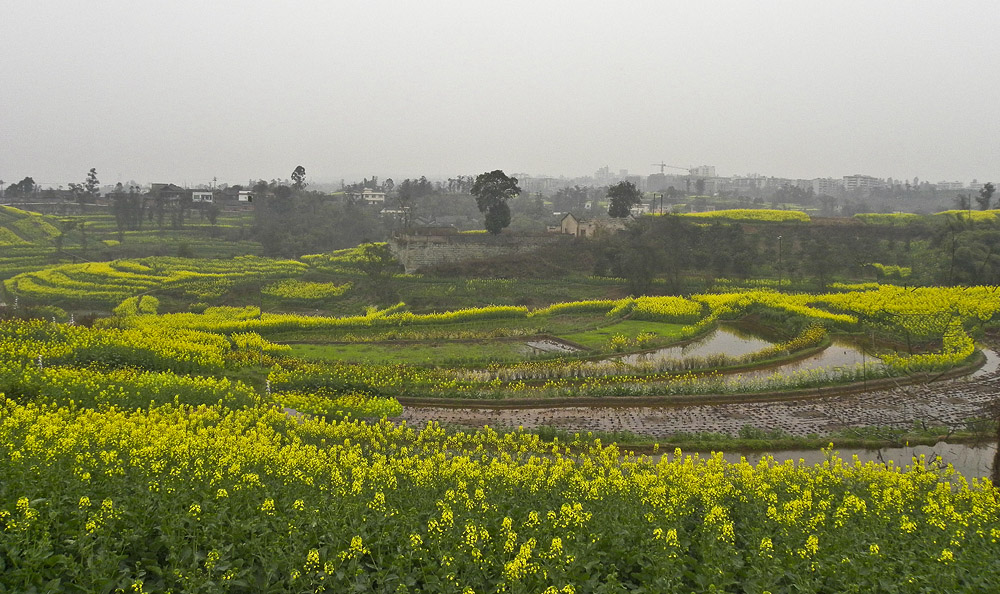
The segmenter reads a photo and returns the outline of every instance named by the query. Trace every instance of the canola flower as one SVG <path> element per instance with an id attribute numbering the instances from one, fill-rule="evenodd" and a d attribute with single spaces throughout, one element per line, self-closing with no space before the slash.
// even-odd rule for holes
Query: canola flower
<path id="1" fill-rule="evenodd" d="M 321 393 L 283 392 L 274 395 L 275 399 L 284 407 L 303 413 L 334 419 L 346 417 L 363 418 L 398 417 L 403 411 L 402 405 L 396 400 L 392 398 L 374 398 L 358 393 L 339 394 L 327 396 Z"/>
<path id="2" fill-rule="evenodd" d="M 810 218 L 806 213 L 799 211 L 794 211 L 763 209 L 729 209 L 704 212 L 678 214 L 673 216 L 703 219 L 717 219 L 741 221 L 780 222 L 796 221 L 809 222 Z"/>
<path id="3" fill-rule="evenodd" d="M 10 361 L 36 361 L 40 355 L 48 365 L 70 364 L 75 365 L 100 364 L 106 366 L 130 366 L 181 372 L 202 371 L 219 371 L 224 365 L 224 355 L 231 350 L 229 342 L 224 336 L 181 329 L 170 331 L 153 328 L 92 328 L 47 322 L 42 320 L 12 320 L 0 321 L 0 358 Z"/>
<path id="4" fill-rule="evenodd" d="M 291 347 L 272 343 L 251 332 L 235 333 L 229 338 L 219 334 L 181 329 L 173 329 L 150 326 L 119 328 L 110 325 L 92 328 L 34 320 L 0 320 L 0 359 L 8 363 L 18 362 L 22 364 L 37 361 L 40 356 L 45 365 L 63 365 L 84 366 L 93 364 L 105 367 L 129 367 L 186 373 L 197 372 L 218 372 L 226 366 L 228 357 L 240 351 L 248 351 L 275 354 L 288 353 Z"/>
<path id="5" fill-rule="evenodd" d="M 899 226 L 906 226 L 921 221 L 927 221 L 930 217 L 913 213 L 859 213 L 854 215 L 854 218 L 870 225 Z"/>
<path id="6" fill-rule="evenodd" d="M 628 592 L 640 587 L 657 591 L 885 591 L 884 575 L 898 591 L 986 592 L 996 590 L 1000 579 L 992 568 L 1000 551 L 1000 506 L 995 488 L 919 458 L 906 470 L 836 457 L 814 467 L 766 458 L 757 464 L 673 453 L 656 460 L 583 439 L 570 446 L 523 433 L 448 433 L 435 423 L 419 429 L 385 421 L 374 423 L 292 419 L 274 409 L 168 405 L 133 411 L 76 409 L 5 401 L 0 406 L 0 514 L 0 587 L 21 592 L 58 580 L 86 590 L 128 588 L 141 581 L 144 591 L 198 591 L 211 581 L 217 590 L 424 592 Z"/>
<path id="7" fill-rule="evenodd" d="M 961 220 L 969 220 L 975 222 L 995 222 L 997 219 L 997 215 L 1000 211 L 996 210 L 987 210 L 983 211 L 975 210 L 949 210 L 940 212 L 934 214 L 933 217 L 952 217 Z"/>
<path id="8" fill-rule="evenodd" d="M 691 321 L 697 321 L 702 315 L 702 305 L 698 302 L 689 300 L 682 297 L 667 297 L 640 297 L 635 299 L 632 311 L 632 317 L 636 319 L 681 323 Z"/>
<path id="9" fill-rule="evenodd" d="M 257 363 L 290 352 L 290 347 L 269 342 L 253 332 L 235 333 L 231 337 L 187 330 L 172 332 L 141 328 L 87 328 L 35 320 L 0 320 L 0 392 L 20 395 L 21 399 L 80 407 L 104 408 L 108 407 L 139 408 L 168 403 L 194 405 L 223 404 L 232 408 L 252 407 L 275 401 L 269 394 L 262 395 L 241 382 L 213 375 L 187 375 L 183 372 L 218 372 L 225 366 Z M 284 405 L 305 413 L 337 418 L 345 416 L 366 417 L 398 416 L 402 410 L 397 400 L 389 398 L 371 399 L 360 393 L 333 395 L 308 394 L 301 392 L 286 395 Z"/>
<path id="10" fill-rule="evenodd" d="M 948 288 L 909 288 L 880 285 L 820 294 L 785 294 L 765 288 L 694 295 L 690 298 L 662 297 L 565 303 L 533 311 L 520 307 L 485 307 L 430 314 L 413 314 L 401 303 L 385 309 L 370 308 L 364 315 L 339 318 L 260 313 L 257 308 L 208 307 L 203 314 L 129 315 L 114 320 L 127 330 L 143 330 L 155 335 L 194 331 L 208 336 L 225 333 L 243 356 L 224 355 L 224 360 L 239 363 L 274 364 L 269 378 L 275 390 L 310 393 L 321 389 L 331 394 L 361 394 L 388 397 L 426 397 L 503 398 L 523 396 L 620 396 L 658 394 L 704 393 L 716 389 L 732 392 L 808 387 L 860 377 L 888 376 L 945 369 L 964 363 L 976 350 L 969 333 L 973 326 L 993 319 L 1000 309 L 1000 300 L 993 299 L 994 287 Z M 769 310 L 807 320 L 802 333 L 792 339 L 738 359 L 718 356 L 626 364 L 616 361 L 547 360 L 492 366 L 486 369 L 434 369 L 393 365 L 349 365 L 341 363 L 295 363 L 262 357 L 287 354 L 287 348 L 268 344 L 261 334 L 288 330 L 335 329 L 351 338 L 449 336 L 448 324 L 487 320 L 522 319 L 581 312 L 652 317 L 664 321 L 698 320 L 682 330 L 685 337 L 700 334 L 719 321 Z M 870 328 L 920 344 L 941 346 L 913 354 L 883 353 L 881 363 L 869 369 L 817 370 L 786 377 L 745 383 L 696 380 L 688 375 L 785 355 L 822 344 L 828 331 L 863 331 Z M 629 339 L 624 336 L 611 338 L 611 350 L 639 349 L 646 338 Z"/>
<path id="11" fill-rule="evenodd" d="M 896 334 L 915 341 L 938 341 L 957 336 L 956 319 L 963 328 L 993 319 L 1000 311 L 1000 300 L 995 298 L 996 287 L 940 287 L 906 288 L 887 285 L 822 294 L 787 294 L 768 289 L 758 289 L 694 295 L 689 299 L 677 297 L 646 297 L 613 301 L 588 301 L 558 304 L 532 312 L 523 307 L 493 306 L 427 314 L 415 314 L 403 310 L 403 304 L 383 310 L 371 310 L 364 315 L 341 317 L 307 316 L 288 314 L 263 314 L 255 307 L 236 308 L 226 307 L 207 308 L 203 314 L 134 315 L 118 320 L 119 325 L 129 328 L 155 328 L 161 331 L 191 330 L 214 333 L 254 332 L 261 334 L 294 330 L 331 329 L 357 333 L 386 332 L 390 329 L 424 326 L 438 327 L 473 321 L 519 319 L 564 313 L 605 311 L 609 317 L 628 313 L 640 319 L 688 323 L 682 333 L 686 338 L 700 334 L 720 320 L 733 319 L 757 311 L 773 310 L 797 316 L 830 329 L 856 331 L 871 328 Z M 949 348 L 940 363 L 946 365 L 954 364 L 956 348 Z M 419 338 L 420 332 L 407 335 Z M 440 329 L 431 334 L 440 336 Z"/>
<path id="12" fill-rule="evenodd" d="M 273 279 L 300 276 L 307 268 L 306 263 L 290 260 L 278 260 L 248 256 L 242 256 L 223 260 L 156 257 L 108 262 L 93 262 L 53 266 L 40 270 L 22 273 L 4 281 L 4 287 L 10 294 L 36 300 L 81 303 L 101 303 L 114 306 L 127 298 L 155 290 L 179 290 L 199 298 L 219 297 L 239 282 L 255 281 L 263 277 Z"/>
<path id="13" fill-rule="evenodd" d="M 872 263 L 871 266 L 875 268 L 881 275 L 887 278 L 905 279 L 911 275 L 912 271 L 911 267 L 906 267 L 895 265 L 887 265 L 879 263 Z"/>

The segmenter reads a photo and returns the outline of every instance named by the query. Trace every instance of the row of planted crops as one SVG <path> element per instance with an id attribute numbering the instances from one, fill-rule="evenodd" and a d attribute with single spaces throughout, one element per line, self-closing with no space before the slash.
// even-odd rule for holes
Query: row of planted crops
<path id="1" fill-rule="evenodd" d="M 126 305 L 115 325 L 94 329 L 37 321 L 3 323 L 4 399 L 0 417 L 0 584 L 12 591 L 316 591 L 445 592 L 784 591 L 988 591 L 996 585 L 1000 513 L 994 489 L 919 461 L 906 471 L 836 459 L 812 469 L 790 463 L 728 464 L 720 458 L 638 457 L 581 436 L 571 442 L 544 442 L 529 433 L 447 433 L 439 427 L 411 428 L 399 423 L 336 420 L 345 410 L 314 418 L 292 417 L 277 408 L 282 394 L 305 406 L 326 406 L 339 399 L 367 417 L 392 416 L 391 402 L 344 389 L 281 391 L 282 348 L 251 332 L 214 333 L 171 325 L 145 324 Z M 221 372 L 263 360 L 276 362 L 270 394 L 218 377 Z M 394 381 L 369 374 L 358 385 Z"/>
<path id="2" fill-rule="evenodd" d="M 0 407 L 0 588 L 21 592 L 494 592 L 988 592 L 997 589 L 1000 552 L 1000 505 L 992 485 L 966 480 L 921 459 L 905 470 L 836 458 L 814 468 L 766 459 L 757 465 L 727 463 L 721 457 L 639 457 L 582 437 L 570 442 L 544 442 L 529 433 L 448 433 L 434 425 L 418 429 L 386 421 L 370 423 L 292 418 L 274 408 L 168 404 L 138 408 L 61 406 L 5 400 Z"/>
<path id="3" fill-rule="evenodd" d="M 114 305 L 129 297 L 154 291 L 176 291 L 192 299 L 213 299 L 221 297 L 240 283 L 272 281 L 265 289 L 279 295 L 288 294 L 294 289 L 291 277 L 300 276 L 307 265 L 294 260 L 275 260 L 250 256 L 226 260 L 199 260 L 194 268 L 188 258 L 154 257 L 136 260 L 66 264 L 20 274 L 4 282 L 6 290 L 9 294 L 34 301 L 52 303 Z"/>
<path id="4" fill-rule="evenodd" d="M 348 278 L 360 275 L 358 267 L 359 248 L 303 257 L 299 260 L 286 260 L 247 256 L 224 259 L 198 259 L 158 256 L 102 262 L 81 262 L 46 266 L 45 258 L 30 266 L 18 259 L 16 264 L 5 265 L 4 257 L 0 254 L 0 279 L 10 301 L 16 298 L 35 304 L 55 305 L 73 308 L 111 308 L 128 298 L 146 294 L 173 295 L 183 302 L 207 304 L 217 302 L 236 290 L 249 287 L 274 302 L 303 305 L 328 302 L 344 295 L 352 286 L 351 282 L 310 281 L 301 278 L 307 271 L 312 270 Z M 48 250 L 27 244 L 14 246 L 22 250 Z"/>
<path id="5" fill-rule="evenodd" d="M 430 397 L 481 398 L 664 395 L 692 393 L 738 393 L 815 386 L 858 379 L 944 370 L 966 362 L 974 355 L 975 345 L 971 335 L 990 323 L 1000 306 L 992 288 L 945 289 L 941 288 L 911 289 L 882 286 L 863 290 L 814 295 L 793 295 L 761 290 L 677 297 L 648 297 L 563 303 L 536 310 L 510 306 L 485 307 L 419 315 L 403 310 L 404 304 L 355 316 L 331 317 L 262 313 L 256 308 L 211 307 L 202 313 L 157 314 L 132 312 L 134 301 L 123 303 L 112 323 L 124 328 L 165 333 L 180 331 L 236 336 L 248 333 L 268 337 L 307 332 L 315 334 L 332 333 L 349 341 L 382 340 L 390 333 L 416 339 L 425 336 L 440 340 L 452 337 L 464 340 L 508 334 L 518 335 L 566 316 L 594 315 L 612 325 L 623 318 L 683 324 L 682 337 L 698 336 L 719 321 L 751 315 L 797 321 L 798 334 L 760 351 L 739 357 L 624 362 L 614 357 L 596 361 L 579 356 L 517 361 L 480 367 L 412 366 L 299 360 L 288 357 L 269 360 L 271 389 L 289 391 L 359 392 L 382 397 Z M 749 380 L 715 372 L 730 367 L 744 368 L 809 349 L 822 348 L 831 332 L 867 334 L 872 331 L 895 340 L 894 347 L 882 350 L 878 367 L 817 369 L 791 376 L 779 375 Z M 450 336 L 448 326 L 457 328 Z"/>
<path id="6" fill-rule="evenodd" d="M 151 296 L 127 299 L 115 309 L 116 315 L 100 322 L 95 330 L 51 323 L 44 340 L 31 338 L 42 331 L 13 327 L 8 338 L 7 376 L 27 376 L 66 364 L 218 375 L 228 366 L 268 367 L 267 384 L 274 393 L 298 394 L 285 405 L 301 410 L 305 392 L 333 396 L 493 398 L 657 395 L 742 392 L 808 387 L 870 377 L 945 370 L 970 360 L 976 349 L 971 335 L 992 321 L 999 305 L 992 287 L 908 289 L 883 286 L 821 295 L 789 294 L 760 290 L 675 297 L 648 297 L 562 303 L 535 310 L 508 305 L 423 314 L 406 312 L 403 304 L 381 310 L 373 308 L 358 316 L 332 317 L 261 313 L 256 307 L 215 307 L 200 313 L 156 314 L 157 300 Z M 626 362 L 616 357 L 596 361 L 580 357 L 517 361 L 480 367 L 412 366 L 299 360 L 289 356 L 290 347 L 264 340 L 290 332 L 334 332 L 353 341 L 385 337 L 387 332 L 405 332 L 414 337 L 448 338 L 448 326 L 458 327 L 457 336 L 464 338 L 526 332 L 559 318 L 584 314 L 605 318 L 610 325 L 623 318 L 682 324 L 681 336 L 696 336 L 720 321 L 752 315 L 798 321 L 798 335 L 759 351 L 738 357 Z M 822 348 L 830 332 L 870 332 L 894 338 L 896 350 L 882 350 L 878 368 L 815 369 L 792 376 L 759 377 L 752 381 L 716 372 L 789 356 L 806 349 Z M 74 353 L 69 361 L 62 352 L 69 349 Z"/>
<path id="7" fill-rule="evenodd" d="M 743 389 L 701 367 L 669 362 L 627 364 L 566 358 L 477 367 L 371 365 L 299 360 L 278 339 L 290 333 L 328 333 L 354 341 L 380 340 L 389 335 L 470 339 L 528 332 L 562 319 L 631 320 L 683 324 L 683 337 L 696 337 L 721 321 L 752 315 L 797 329 L 780 343 L 745 358 L 711 361 L 712 366 L 748 365 L 823 345 L 828 333 L 875 333 L 894 340 L 899 352 L 882 352 L 884 374 L 952 368 L 974 356 L 973 336 L 1000 311 L 993 288 L 919 289 L 871 286 L 817 295 L 791 295 L 765 290 L 668 297 L 567 302 L 543 308 L 487 307 L 426 314 L 411 313 L 402 305 L 339 318 L 266 313 L 255 307 L 216 307 L 200 313 L 159 314 L 155 296 L 130 297 L 92 328 L 35 320 L 0 322 L 0 573 L 0 591 L 255 592 L 664 592 L 863 592 L 992 591 L 1000 574 L 1000 506 L 995 489 L 918 460 L 908 471 L 837 459 L 812 469 L 791 463 L 730 464 L 717 457 L 638 457 L 580 435 L 570 442 L 544 442 L 535 435 L 488 430 L 467 434 L 394 422 L 404 397 L 621 396 Z M 846 379 L 831 372 L 795 381 L 824 382 Z M 787 381 L 753 388 L 794 387 Z"/>

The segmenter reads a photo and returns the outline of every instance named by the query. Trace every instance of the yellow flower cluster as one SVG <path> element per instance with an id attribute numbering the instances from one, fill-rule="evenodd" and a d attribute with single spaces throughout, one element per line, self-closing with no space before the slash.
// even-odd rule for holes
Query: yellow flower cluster
<path id="1" fill-rule="evenodd" d="M 277 260 L 247 256 L 223 260 L 157 257 L 109 262 L 94 262 L 60 265 L 33 272 L 22 273 L 4 282 L 6 290 L 14 295 L 45 301 L 96 302 L 114 305 L 129 297 L 155 290 L 172 289 L 189 289 L 192 295 L 203 297 L 219 296 L 235 283 L 268 278 L 299 276 L 307 267 L 304 263 L 290 260 Z"/>
<path id="2" fill-rule="evenodd" d="M 790 353 L 807 348 L 819 345 L 827 336 L 827 331 L 825 327 L 819 324 L 811 324 L 796 337 L 788 341 L 770 346 L 747 356 L 744 360 L 761 360 L 780 355 Z"/>
<path id="3" fill-rule="evenodd" d="M 687 299 L 678 297 L 648 297 L 563 303 L 529 313 L 526 308 L 505 306 L 467 309 L 433 314 L 415 314 L 403 310 L 403 303 L 384 309 L 371 308 L 364 315 L 341 317 L 263 314 L 256 308 L 209 307 L 201 314 L 131 315 L 115 318 L 113 322 L 127 329 L 120 332 L 141 331 L 152 337 L 168 337 L 163 344 L 188 332 L 192 342 L 206 342 L 215 362 L 203 365 L 220 367 L 220 361 L 266 364 L 281 363 L 270 372 L 274 390 L 310 393 L 323 388 L 333 393 L 395 396 L 509 397 L 533 393 L 552 396 L 668 394 L 707 389 L 706 384 L 693 378 L 669 375 L 743 364 L 821 344 L 828 328 L 850 331 L 873 329 L 890 333 L 904 343 L 916 342 L 916 355 L 886 354 L 880 373 L 890 374 L 946 368 L 964 362 L 976 349 L 967 329 L 1000 313 L 1000 300 L 994 298 L 996 287 L 942 288 L 905 288 L 888 285 L 876 285 L 822 294 L 789 294 L 763 289 L 700 294 Z M 634 318 L 693 322 L 681 332 L 687 338 L 705 331 L 718 321 L 756 313 L 787 316 L 810 322 L 798 337 L 740 359 L 718 356 L 626 364 L 616 361 L 550 360 L 492 366 L 486 370 L 422 368 L 396 365 L 288 364 L 263 355 L 288 353 L 286 348 L 273 345 L 258 335 L 273 332 L 328 328 L 348 332 L 352 340 L 424 336 L 419 329 L 426 328 L 427 336 L 451 337 L 447 326 L 468 321 L 525 319 L 537 316 L 604 311 L 611 316 L 627 312 Z M 794 377 L 748 382 L 746 391 L 759 384 L 762 389 L 822 385 L 824 373 L 809 371 Z M 630 341 L 624 336 L 611 338 L 611 350 L 640 349 L 648 335 Z M 218 334 L 230 334 L 241 356 L 226 354 L 231 344 Z M 825 380 L 850 381 L 843 374 Z M 640 387 L 639 382 L 664 382 Z M 145 362 L 144 368 L 158 368 Z"/>
<path id="4" fill-rule="evenodd" d="M 289 345 L 273 343 L 264 339 L 258 334 L 254 332 L 248 332 L 244 333 L 235 333 L 230 336 L 230 339 L 238 350 L 254 351 L 272 354 L 288 353 L 292 350 Z"/>
<path id="5" fill-rule="evenodd" d="M 912 268 L 893 265 L 887 265 L 879 263 L 872 263 L 871 266 L 875 268 L 879 273 L 882 276 L 893 279 L 904 279 L 910 276 L 912 272 Z"/>
<path id="6" fill-rule="evenodd" d="M 201 405 L 222 403 L 231 407 L 255 406 L 262 400 L 250 386 L 224 378 L 179 375 L 168 372 L 142 371 L 130 368 L 108 370 L 54 366 L 40 369 L 32 366 L 23 367 L 7 362 L 0 362 L 0 384 L 32 399 L 74 406 L 99 407 L 144 408 L 151 404 L 174 403 Z"/>
<path id="7" fill-rule="evenodd" d="M 91 328 L 46 322 L 41 320 L 13 320 L 0 321 L 0 358 L 9 361 L 38 362 L 40 356 L 43 365 L 73 364 L 77 365 L 98 364 L 105 366 L 133 366 L 148 369 L 182 371 L 214 371 L 222 368 L 224 355 L 232 347 L 224 336 L 181 329 L 170 330 L 151 327 L 119 329 L 115 328 Z"/>
<path id="8" fill-rule="evenodd" d="M 659 297 L 640 297 L 635 299 L 632 311 L 632 317 L 636 319 L 678 323 L 696 321 L 702 315 L 702 304 L 682 297 L 661 296 Z"/>
<path id="9" fill-rule="evenodd" d="M 792 221 L 809 222 L 810 218 L 806 213 L 799 211 L 794 211 L 763 209 L 731 209 L 693 213 L 684 213 L 676 216 L 706 219 L 718 219 L 740 221 L 773 222 L 787 222 Z"/>
<path id="10" fill-rule="evenodd" d="M 143 296 L 131 297 L 124 300 L 114 308 L 113 313 L 118 316 L 123 316 L 146 314 L 156 314 L 159 306 L 159 299 L 153 296 Z"/>
<path id="11" fill-rule="evenodd" d="M 975 222 L 995 222 L 997 219 L 997 215 L 1000 211 L 996 210 L 976 211 L 978 210 L 949 210 L 935 213 L 934 217 L 952 217 L 961 220 L 967 220 Z"/>
<path id="12" fill-rule="evenodd" d="M 398 401 L 392 398 L 372 398 L 362 394 L 352 393 L 326 396 L 321 393 L 283 392 L 274 395 L 275 399 L 284 407 L 303 413 L 334 419 L 346 417 L 361 418 L 378 418 L 399 416 L 402 412 L 402 407 Z"/>
<path id="13" fill-rule="evenodd" d="M 542 309 L 534 310 L 531 314 L 532 316 L 549 315 L 559 315 L 577 313 L 584 313 L 595 312 L 606 313 L 617 307 L 622 300 L 585 300 L 579 301 L 556 303 Z"/>
<path id="14" fill-rule="evenodd" d="M 292 314 L 260 314 L 259 309 L 252 307 L 209 307 L 201 314 L 188 313 L 166 314 L 158 316 L 142 316 L 120 322 L 132 326 L 154 326 L 164 328 L 185 328 L 208 332 L 227 333 L 244 331 L 267 332 L 306 329 L 361 329 L 395 327 L 414 325 L 446 324 L 486 320 L 527 318 L 528 309 L 520 306 L 490 306 L 475 308 L 469 308 L 439 313 L 417 314 L 392 308 L 388 310 L 371 310 L 364 315 L 341 317 L 307 316 Z"/>
<path id="15" fill-rule="evenodd" d="M 926 216 L 913 213 L 859 213 L 854 215 L 855 218 L 869 225 L 898 226 L 906 226 L 921 221 L 927 220 Z"/>
<path id="16" fill-rule="evenodd" d="M 600 584 L 618 583 L 622 592 L 658 583 L 668 591 L 699 591 L 699 584 L 718 583 L 717 591 L 785 591 L 790 575 L 802 589 L 836 591 L 876 589 L 886 573 L 943 591 L 995 589 L 1000 511 L 995 489 L 918 458 L 907 471 L 833 456 L 813 467 L 766 458 L 758 464 L 728 463 L 719 456 L 637 457 L 597 441 L 579 440 L 572 448 L 525 433 L 452 433 L 432 424 L 418 431 L 403 424 L 291 419 L 276 409 L 166 406 L 140 411 L 92 411 L 5 402 L 0 404 L 0 472 L 8 498 L 0 498 L 0 552 L 23 551 L 22 562 L 0 574 L 0 586 L 19 592 L 35 579 L 51 580 L 68 571 L 78 586 L 90 590 L 107 578 L 88 551 L 103 551 L 116 580 L 142 580 L 149 591 L 176 590 L 228 573 L 233 583 L 267 583 L 277 591 L 345 591 L 362 584 L 376 592 L 389 574 L 401 582 L 420 579 L 428 592 L 594 592 Z M 131 554 L 159 565 L 154 569 L 125 562 Z M 65 560 L 58 565 L 31 562 L 55 555 Z M 156 557 L 155 551 L 183 549 L 191 553 Z M 91 549 L 72 548 L 82 539 Z"/>

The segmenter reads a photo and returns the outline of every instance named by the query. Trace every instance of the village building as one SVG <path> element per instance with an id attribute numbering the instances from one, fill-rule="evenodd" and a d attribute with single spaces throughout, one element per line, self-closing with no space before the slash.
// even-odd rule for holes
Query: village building
<path id="1" fill-rule="evenodd" d="M 603 231 L 615 231 L 623 229 L 625 225 L 624 221 L 620 219 L 597 220 L 593 219 L 580 219 L 571 213 L 568 213 L 561 218 L 559 226 L 550 226 L 546 229 L 551 233 L 556 233 L 575 236 L 576 237 L 593 237 L 597 234 Z"/>
<path id="2" fill-rule="evenodd" d="M 384 205 L 386 200 L 386 193 L 378 191 L 369 188 L 365 188 L 360 192 L 355 192 L 350 194 L 350 198 L 351 200 L 369 205 Z"/>

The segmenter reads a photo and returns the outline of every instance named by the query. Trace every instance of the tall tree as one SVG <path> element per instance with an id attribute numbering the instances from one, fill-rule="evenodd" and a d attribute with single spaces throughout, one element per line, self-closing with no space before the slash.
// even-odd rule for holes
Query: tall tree
<path id="1" fill-rule="evenodd" d="M 32 177 L 24 177 L 21 181 L 9 186 L 7 190 L 7 195 L 10 197 L 28 197 L 35 191 L 36 185 Z"/>
<path id="2" fill-rule="evenodd" d="M 990 210 L 992 196 L 995 191 L 995 187 L 993 183 L 988 182 L 980 189 L 979 194 L 976 198 L 977 203 L 981 210 Z"/>
<path id="3" fill-rule="evenodd" d="M 359 245 L 360 256 L 356 262 L 357 267 L 366 274 L 380 301 L 385 302 L 394 301 L 397 297 L 392 286 L 393 275 L 402 268 L 387 243 L 377 243 L 367 242 Z"/>
<path id="4" fill-rule="evenodd" d="M 520 194 L 521 190 L 517 184 L 517 178 L 508 176 L 500 169 L 478 175 L 471 189 L 471 193 L 476 199 L 477 206 L 480 212 L 485 214 L 485 227 L 491 234 L 498 234 L 510 224 L 510 209 L 506 201 Z"/>
<path id="5" fill-rule="evenodd" d="M 609 202 L 609 216 L 616 218 L 624 218 L 629 215 L 632 207 L 641 203 L 642 194 L 633 183 L 626 181 L 622 181 L 608 188 L 607 195 Z"/>
<path id="6" fill-rule="evenodd" d="M 96 168 L 91 168 L 88 173 L 84 184 L 84 188 L 87 196 L 88 202 L 95 203 L 100 194 L 99 191 L 99 182 L 97 176 Z"/>
<path id="7" fill-rule="evenodd" d="M 83 185 L 75 183 L 69 183 L 69 189 L 72 193 L 77 203 L 81 205 L 85 204 L 85 199 L 86 193 Z"/>
<path id="8" fill-rule="evenodd" d="M 486 212 L 484 220 L 484 226 L 488 232 L 495 235 L 501 233 L 502 230 L 510 225 L 511 221 L 511 214 L 509 206 L 506 202 L 501 202 L 494 206 L 489 208 Z"/>
<path id="9" fill-rule="evenodd" d="M 403 213 L 403 227 L 408 230 L 412 223 L 417 198 L 414 186 L 410 179 L 404 179 L 402 183 L 399 185 L 398 190 L 395 194 L 396 202 L 399 208 Z"/>
<path id="10" fill-rule="evenodd" d="M 293 188 L 296 190 L 303 190 L 307 185 L 305 181 L 306 177 L 306 169 L 301 165 L 297 165 L 291 175 L 291 179 L 293 183 Z"/>
<path id="11" fill-rule="evenodd" d="M 221 212 L 221 207 L 213 201 L 205 208 L 205 215 L 208 219 L 210 223 L 213 227 L 213 234 L 214 232 L 214 228 L 216 224 L 218 216 Z"/>

